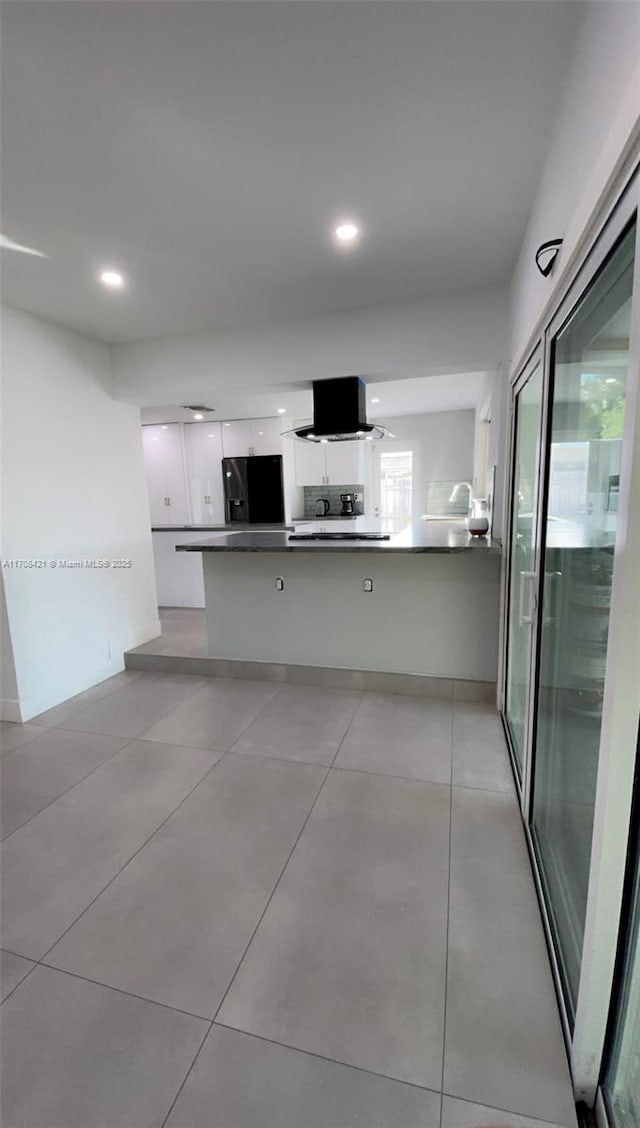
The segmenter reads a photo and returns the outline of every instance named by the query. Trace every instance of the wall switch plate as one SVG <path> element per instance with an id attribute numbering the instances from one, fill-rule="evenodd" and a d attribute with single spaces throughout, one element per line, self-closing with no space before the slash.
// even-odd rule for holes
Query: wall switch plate
<path id="1" fill-rule="evenodd" d="M 284 581 L 283 577 L 275 577 L 275 587 L 277 591 L 284 591 Z"/>
<path id="2" fill-rule="evenodd" d="M 368 593 L 373 591 L 373 580 L 370 578 L 365 578 L 363 581 L 363 590 Z"/>

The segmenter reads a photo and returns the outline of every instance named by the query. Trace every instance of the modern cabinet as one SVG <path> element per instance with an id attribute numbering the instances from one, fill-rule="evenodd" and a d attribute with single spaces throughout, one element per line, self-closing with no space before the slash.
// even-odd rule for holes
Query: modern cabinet
<path id="1" fill-rule="evenodd" d="M 251 444 L 254 448 L 251 453 L 257 455 L 275 455 L 282 454 L 282 420 L 277 417 L 251 420 Z"/>
<path id="2" fill-rule="evenodd" d="M 203 423 L 184 424 L 184 433 L 191 511 L 191 519 L 194 524 L 223 523 L 225 519 L 224 498 L 222 475 L 222 444 L 220 423 Z"/>
<path id="3" fill-rule="evenodd" d="M 149 495 L 151 521 L 152 525 L 186 524 L 189 520 L 188 496 L 186 483 L 182 434 L 181 424 L 166 424 L 164 425 L 146 425 L 142 428 L 144 457 Z"/>
<path id="4" fill-rule="evenodd" d="M 277 455 L 282 453 L 281 422 L 279 418 L 263 418 L 259 419 L 226 421 L 221 424 L 222 444 L 224 457 L 245 457 L 255 455 Z"/>
<path id="5" fill-rule="evenodd" d="M 351 441 L 328 444 L 324 447 L 326 454 L 326 462 L 327 484 L 331 485 L 363 483 L 364 478 L 364 461 L 365 441 Z"/>
<path id="6" fill-rule="evenodd" d="M 223 457 L 228 458 L 248 456 L 252 441 L 251 420 L 232 420 L 223 422 L 221 426 Z"/>
<path id="7" fill-rule="evenodd" d="M 313 486 L 351 484 L 363 484 L 365 476 L 365 446 L 371 445 L 365 442 L 353 441 L 322 443 L 295 440 L 295 473 L 297 486 Z M 308 421 L 296 421 L 295 427 L 308 425 Z"/>

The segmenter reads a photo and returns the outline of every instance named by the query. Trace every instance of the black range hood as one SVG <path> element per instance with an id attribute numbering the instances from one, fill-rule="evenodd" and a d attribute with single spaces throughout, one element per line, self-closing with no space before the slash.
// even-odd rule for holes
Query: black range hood
<path id="1" fill-rule="evenodd" d="M 313 382 L 313 424 L 288 433 L 299 439 L 316 443 L 329 442 L 381 439 L 390 433 L 385 427 L 368 423 L 366 417 L 366 386 L 363 379 L 356 375 Z"/>

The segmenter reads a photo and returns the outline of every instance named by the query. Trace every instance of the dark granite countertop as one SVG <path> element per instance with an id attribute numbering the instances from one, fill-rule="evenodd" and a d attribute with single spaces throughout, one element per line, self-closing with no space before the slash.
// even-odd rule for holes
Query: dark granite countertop
<path id="1" fill-rule="evenodd" d="M 315 515 L 308 517 L 301 517 L 292 519 L 296 525 L 318 521 L 349 520 L 363 519 L 366 515 L 362 513 L 342 514 L 331 513 L 323 516 Z"/>
<path id="2" fill-rule="evenodd" d="M 280 552 L 302 553 L 313 552 L 336 553 L 353 552 L 382 553 L 446 553 L 475 552 L 498 555 L 502 551 L 500 542 L 487 537 L 473 538 L 460 522 L 419 522 L 391 536 L 388 541 L 289 541 L 287 531 L 266 532 L 256 536 L 254 532 L 245 531 L 207 541 L 196 542 L 176 546 L 176 551 L 201 552 Z"/>
<path id="3" fill-rule="evenodd" d="M 294 530 L 294 524 L 274 523 L 266 524 L 243 522 L 234 522 L 236 523 L 199 525 L 174 525 L 152 526 L 150 531 L 155 532 L 203 532 L 212 531 L 231 532 L 238 529 L 258 531 L 263 530 Z"/>

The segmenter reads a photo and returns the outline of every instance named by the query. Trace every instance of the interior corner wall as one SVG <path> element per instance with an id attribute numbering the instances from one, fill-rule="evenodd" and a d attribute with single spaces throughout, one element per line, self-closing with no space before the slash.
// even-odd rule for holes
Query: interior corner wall
<path id="1" fill-rule="evenodd" d="M 159 634 L 149 514 L 138 409 L 114 400 L 109 346 L 16 309 L 3 309 L 2 370 L 2 556 L 8 635 L 14 665 L 6 668 L 8 695 L 12 682 L 18 708 L 3 703 L 3 718 L 23 721 L 89 687 L 123 668 L 123 651 Z M 109 562 L 109 566 L 86 567 L 86 560 Z M 113 562 L 131 560 L 131 566 L 118 567 Z"/>
<path id="2" fill-rule="evenodd" d="M 636 0 L 600 0 L 585 5 L 572 57 L 568 62 L 563 96 L 557 110 L 556 122 L 527 229 L 510 287 L 510 370 L 523 364 L 528 342 L 562 278 L 563 264 L 578 246 L 590 220 L 598 206 L 621 159 L 637 144 L 640 136 L 640 3 Z M 564 243 L 553 274 L 545 280 L 535 265 L 535 251 L 543 241 L 563 237 Z"/>
<path id="3" fill-rule="evenodd" d="M 16 678 L 12 644 L 6 605 L 3 576 L 0 572 L 0 719 L 11 721 L 20 721 L 21 717 Z"/>

